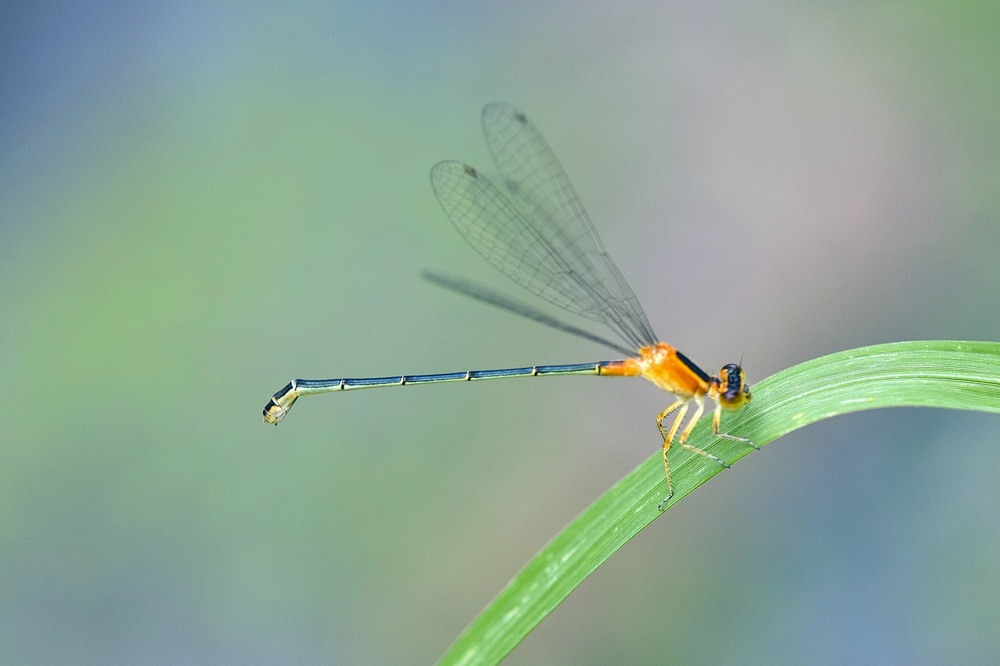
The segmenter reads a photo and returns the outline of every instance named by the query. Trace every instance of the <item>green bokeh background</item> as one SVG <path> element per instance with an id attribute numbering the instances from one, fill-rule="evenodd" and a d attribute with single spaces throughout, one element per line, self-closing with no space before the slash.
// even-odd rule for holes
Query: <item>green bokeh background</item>
<path id="1" fill-rule="evenodd" d="M 669 398 L 643 382 L 576 378 L 419 387 L 302 399 L 278 429 L 263 426 L 259 410 L 292 377 L 363 376 L 603 360 L 609 352 L 434 288 L 418 278 L 425 267 L 466 275 L 523 296 L 461 242 L 432 198 L 427 170 L 444 157 L 490 166 L 477 121 L 482 104 L 500 98 L 523 107 L 550 140 L 659 334 L 710 370 L 742 357 L 752 381 L 807 358 L 863 344 L 905 339 L 1000 339 L 1000 264 L 1000 11 L 995 3 L 765 3 L 303 3 L 298 5 L 71 3 L 0 3 L 0 664 L 407 664 L 432 662 L 533 553 L 595 497 L 659 447 L 653 418 Z M 793 434 L 741 462 L 656 522 L 590 578 L 511 655 L 509 663 L 988 664 L 1000 660 L 1000 526 L 996 416 L 888 409 L 836 419 Z"/>

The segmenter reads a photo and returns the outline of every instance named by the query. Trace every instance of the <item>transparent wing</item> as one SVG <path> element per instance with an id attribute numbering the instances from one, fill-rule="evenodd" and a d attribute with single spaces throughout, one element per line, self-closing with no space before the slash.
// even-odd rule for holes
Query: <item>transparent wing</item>
<path id="1" fill-rule="evenodd" d="M 590 302 L 591 296 L 582 285 L 572 278 L 571 269 L 508 196 L 472 167 L 457 161 L 443 161 L 434 166 L 431 172 L 432 185 L 439 202 L 453 224 L 466 241 L 489 262 L 513 280 L 535 294 L 568 311 L 599 321 L 603 321 Z"/>
<path id="2" fill-rule="evenodd" d="M 585 330 L 559 320 L 525 303 L 518 301 L 484 286 L 459 277 L 448 276 L 425 270 L 422 276 L 434 284 L 551 327 L 606 346 L 628 356 L 635 354 L 635 349 L 630 349 Z"/>
<path id="3" fill-rule="evenodd" d="M 439 202 L 458 231 L 473 248 L 503 273 L 533 293 L 570 312 L 605 323 L 633 348 L 656 343 L 656 338 L 638 301 L 604 248 L 584 208 L 551 150 L 526 118 L 510 106 L 494 103 L 484 108 L 484 129 L 491 149 L 508 186 L 503 191 L 470 166 L 454 161 L 441 162 L 433 167 L 430 178 Z"/>
<path id="4" fill-rule="evenodd" d="M 482 120 L 485 137 L 508 192 L 539 232 L 572 269 L 574 276 L 593 296 L 592 300 L 612 328 L 631 331 L 628 337 L 650 345 L 657 339 L 636 296 L 607 252 L 589 216 L 557 158 L 539 131 L 522 112 L 503 102 L 493 102 L 483 109 Z"/>

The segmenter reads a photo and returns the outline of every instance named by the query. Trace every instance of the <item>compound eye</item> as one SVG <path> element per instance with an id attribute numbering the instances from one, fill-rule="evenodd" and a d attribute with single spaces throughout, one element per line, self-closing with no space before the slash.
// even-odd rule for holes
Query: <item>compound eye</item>
<path id="1" fill-rule="evenodd" d="M 734 391 L 739 392 L 745 381 L 743 369 L 735 364 L 728 364 L 724 369 L 726 388 L 726 392 Z"/>
<path id="2" fill-rule="evenodd" d="M 721 388 L 719 399 L 721 404 L 730 408 L 739 408 L 751 399 L 750 391 L 745 381 L 745 373 L 738 364 L 730 364 L 723 367 L 720 372 Z"/>

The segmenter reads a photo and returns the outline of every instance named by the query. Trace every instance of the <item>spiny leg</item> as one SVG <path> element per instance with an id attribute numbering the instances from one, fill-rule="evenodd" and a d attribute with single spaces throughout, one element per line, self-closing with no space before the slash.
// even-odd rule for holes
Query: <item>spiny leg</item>
<path id="1" fill-rule="evenodd" d="M 686 443 L 688 437 L 697 423 L 701 418 L 704 412 L 704 399 L 700 396 L 693 399 L 698 407 L 680 436 L 680 441 L 683 447 L 716 462 L 728 470 L 731 466 L 717 456 L 708 452 L 693 446 Z"/>
<path id="2" fill-rule="evenodd" d="M 722 410 L 721 405 L 716 405 L 713 415 L 712 429 L 715 436 L 726 439 L 743 442 L 745 443 L 754 449 L 759 451 L 760 447 L 755 444 L 748 438 L 742 437 L 720 432 L 721 410 Z"/>
<path id="3" fill-rule="evenodd" d="M 673 485 L 669 467 L 668 456 L 668 452 L 673 441 L 675 435 L 688 410 L 689 404 L 685 399 L 679 399 L 669 406 L 658 415 L 656 420 L 657 426 L 664 440 L 662 451 L 663 459 L 668 490 L 668 495 L 658 504 L 658 509 L 662 510 L 663 506 L 673 495 Z M 679 408 L 680 409 L 671 426 L 669 432 L 664 430 L 662 423 L 663 419 Z"/>

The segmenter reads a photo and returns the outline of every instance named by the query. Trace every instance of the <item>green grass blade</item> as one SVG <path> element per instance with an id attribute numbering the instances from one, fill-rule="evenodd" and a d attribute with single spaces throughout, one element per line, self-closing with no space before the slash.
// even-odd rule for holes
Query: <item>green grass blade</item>
<path id="1" fill-rule="evenodd" d="M 883 407 L 916 406 L 973 410 L 1000 413 L 1000 343 L 941 341 L 889 343 L 846 351 L 808 361 L 778 373 L 753 386 L 754 402 L 738 413 L 723 415 L 723 431 L 748 437 L 760 447 L 793 430 L 825 418 L 856 411 Z M 500 661 L 596 568 L 662 513 L 656 507 L 667 492 L 659 452 L 637 467 L 584 511 L 535 556 L 465 630 L 442 658 L 441 664 L 494 664 Z M 721 466 L 677 446 L 670 456 L 675 493 L 665 510 L 721 471 Z M 754 450 L 742 443 L 712 437 L 706 418 L 695 430 L 688 442 L 733 463 Z"/>

